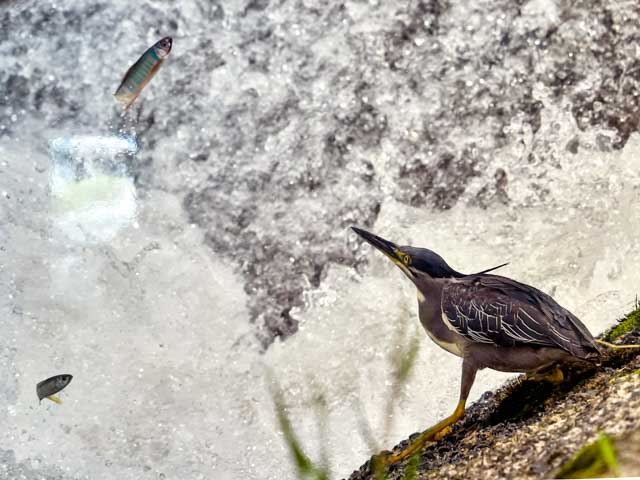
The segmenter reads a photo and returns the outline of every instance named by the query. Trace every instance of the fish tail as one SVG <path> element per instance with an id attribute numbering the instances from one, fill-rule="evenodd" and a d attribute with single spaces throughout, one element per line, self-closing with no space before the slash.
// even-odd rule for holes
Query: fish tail
<path id="1" fill-rule="evenodd" d="M 60 405 L 62 402 L 57 396 L 53 395 L 52 395 L 48 397 L 47 398 L 55 403 Z"/>

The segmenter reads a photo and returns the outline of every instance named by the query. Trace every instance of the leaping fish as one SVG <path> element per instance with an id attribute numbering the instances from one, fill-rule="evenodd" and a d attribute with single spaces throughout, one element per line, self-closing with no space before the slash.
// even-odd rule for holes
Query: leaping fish
<path id="1" fill-rule="evenodd" d="M 136 99 L 142 90 L 156 73 L 170 52 L 172 45 L 172 37 L 165 37 L 156 43 L 143 54 L 136 63 L 132 65 L 126 73 L 120 85 L 114 95 L 117 100 L 125 104 L 124 109 L 126 111 Z"/>
<path id="2" fill-rule="evenodd" d="M 61 374 L 49 378 L 38 383 L 36 387 L 37 394 L 40 401 L 44 398 L 46 398 L 58 404 L 62 404 L 61 400 L 54 395 L 64 389 L 70 382 L 73 377 L 69 374 Z"/>

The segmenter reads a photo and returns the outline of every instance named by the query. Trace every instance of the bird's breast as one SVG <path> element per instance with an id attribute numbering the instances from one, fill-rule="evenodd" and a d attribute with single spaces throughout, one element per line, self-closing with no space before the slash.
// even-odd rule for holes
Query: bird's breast
<path id="1" fill-rule="evenodd" d="M 418 297 L 420 321 L 430 339 L 443 349 L 459 357 L 463 357 L 464 353 L 461 346 L 464 342 L 462 337 L 447 327 L 442 318 L 442 314 L 439 303 L 433 302 L 429 303 L 421 293 Z"/>
<path id="2" fill-rule="evenodd" d="M 464 356 L 463 351 L 457 343 L 453 342 L 448 342 L 437 337 L 431 332 L 425 328 L 427 335 L 438 345 L 445 350 L 457 356 L 462 357 Z"/>

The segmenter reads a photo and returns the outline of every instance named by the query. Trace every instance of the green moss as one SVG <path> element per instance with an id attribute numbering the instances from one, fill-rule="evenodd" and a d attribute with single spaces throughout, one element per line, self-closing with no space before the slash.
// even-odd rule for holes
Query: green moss
<path id="1" fill-rule="evenodd" d="M 411 456 L 409 460 L 405 469 L 404 476 L 404 480 L 418 480 L 418 472 L 420 464 L 420 452 L 418 451 Z"/>
<path id="2" fill-rule="evenodd" d="M 603 336 L 603 340 L 610 342 L 623 335 L 631 331 L 635 328 L 640 326 L 640 308 L 636 308 L 635 310 L 630 313 L 622 320 L 618 324 L 607 331 Z"/>
<path id="3" fill-rule="evenodd" d="M 575 456 L 558 469 L 554 478 L 592 478 L 605 477 L 619 474 L 617 458 L 614 444 L 611 437 L 601 433 L 596 441 L 581 448 Z"/>

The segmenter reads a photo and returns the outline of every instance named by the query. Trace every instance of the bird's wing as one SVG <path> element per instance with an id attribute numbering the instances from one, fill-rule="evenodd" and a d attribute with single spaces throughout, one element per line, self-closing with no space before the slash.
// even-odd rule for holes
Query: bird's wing
<path id="1" fill-rule="evenodd" d="M 510 347 L 523 345 L 560 347 L 571 354 L 585 359 L 590 353 L 597 352 L 597 347 L 592 336 L 581 322 L 570 312 L 559 305 L 548 295 L 534 288 L 504 277 L 492 275 L 473 275 L 445 285 L 442 296 L 442 311 L 450 328 L 472 341 Z"/>

